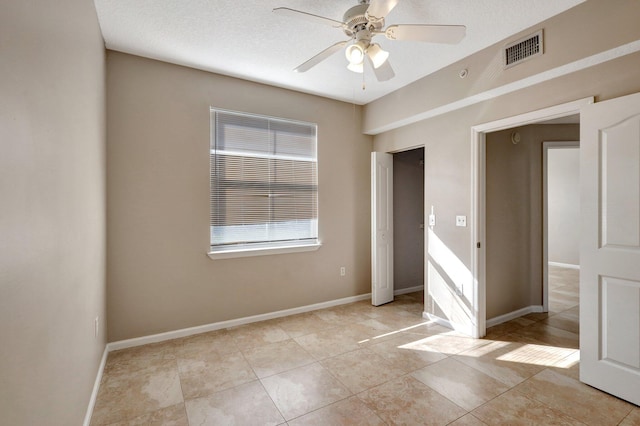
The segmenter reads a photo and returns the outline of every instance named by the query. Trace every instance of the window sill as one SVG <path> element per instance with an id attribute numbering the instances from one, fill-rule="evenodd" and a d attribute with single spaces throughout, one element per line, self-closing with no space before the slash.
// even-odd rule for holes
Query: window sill
<path id="1" fill-rule="evenodd" d="M 278 247 L 256 248 L 230 249 L 222 251 L 210 252 L 208 253 L 208 257 L 213 260 L 248 257 L 293 253 L 315 251 L 321 247 L 321 242 L 316 243 L 301 245 L 284 246 Z"/>

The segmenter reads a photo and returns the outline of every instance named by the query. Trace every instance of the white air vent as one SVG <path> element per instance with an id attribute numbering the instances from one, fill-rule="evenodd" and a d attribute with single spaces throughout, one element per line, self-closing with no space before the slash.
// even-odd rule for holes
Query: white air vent
<path id="1" fill-rule="evenodd" d="M 536 33 L 527 37 L 508 44 L 503 51 L 504 63 L 504 69 L 508 68 L 518 64 L 526 60 L 543 54 L 543 31 L 541 30 Z"/>

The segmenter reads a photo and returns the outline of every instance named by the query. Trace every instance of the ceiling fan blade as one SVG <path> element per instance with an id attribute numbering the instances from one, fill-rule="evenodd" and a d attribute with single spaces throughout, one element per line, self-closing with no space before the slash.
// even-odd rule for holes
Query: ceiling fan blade
<path id="1" fill-rule="evenodd" d="M 371 66 L 378 81 L 385 81 L 389 80 L 395 76 L 395 72 L 390 64 L 389 60 L 387 60 L 376 69 L 372 60 L 371 55 L 367 55 L 367 58 Z"/>
<path id="2" fill-rule="evenodd" d="M 314 66 L 326 59 L 330 56 L 336 52 L 340 50 L 346 45 L 347 41 L 343 41 L 335 44 L 322 51 L 293 70 L 296 72 L 302 73 L 307 71 Z"/>
<path id="3" fill-rule="evenodd" d="M 466 27 L 462 25 L 391 25 L 385 31 L 385 36 L 391 40 L 408 40 L 438 43 L 457 44 L 466 36 Z"/>
<path id="4" fill-rule="evenodd" d="M 284 7 L 282 7 L 273 9 L 273 12 L 280 15 L 292 17 L 302 19 L 313 22 L 331 26 L 336 28 L 340 28 L 344 27 L 344 23 L 342 22 L 316 15 Z"/>
<path id="5" fill-rule="evenodd" d="M 368 8 L 366 12 L 367 19 L 370 21 L 379 21 L 385 18 L 388 13 L 396 6 L 399 0 L 371 0 Z"/>

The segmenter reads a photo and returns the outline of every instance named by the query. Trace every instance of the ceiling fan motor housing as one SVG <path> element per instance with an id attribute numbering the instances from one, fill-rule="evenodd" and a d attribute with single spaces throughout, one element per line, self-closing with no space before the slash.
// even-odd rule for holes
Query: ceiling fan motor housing
<path id="1" fill-rule="evenodd" d="M 370 22 L 366 16 L 366 12 L 370 5 L 366 3 L 357 5 L 347 10 L 343 17 L 343 21 L 345 24 L 345 33 L 350 37 L 356 36 L 356 38 L 361 39 L 364 37 L 357 37 L 358 34 L 364 30 L 368 32 L 380 30 L 384 25 L 384 20 Z M 370 33 L 367 39 L 371 38 Z"/>

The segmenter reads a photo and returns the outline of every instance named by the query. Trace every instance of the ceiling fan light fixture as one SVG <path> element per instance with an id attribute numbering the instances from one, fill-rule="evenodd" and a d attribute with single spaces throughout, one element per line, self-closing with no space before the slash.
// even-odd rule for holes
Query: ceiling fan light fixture
<path id="1" fill-rule="evenodd" d="M 362 41 L 358 41 L 346 47 L 345 54 L 347 59 L 351 65 L 362 64 L 364 60 L 365 54 L 365 49 L 366 47 Z"/>
<path id="2" fill-rule="evenodd" d="M 378 44 L 374 43 L 369 46 L 366 53 L 370 58 L 374 68 L 378 68 L 386 62 L 389 56 L 389 52 L 385 51 Z"/>

